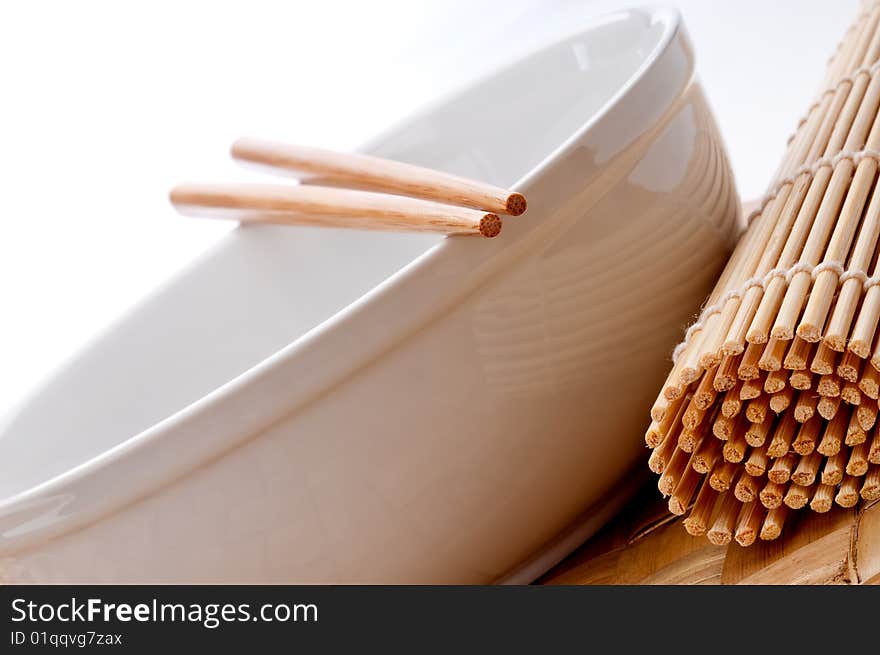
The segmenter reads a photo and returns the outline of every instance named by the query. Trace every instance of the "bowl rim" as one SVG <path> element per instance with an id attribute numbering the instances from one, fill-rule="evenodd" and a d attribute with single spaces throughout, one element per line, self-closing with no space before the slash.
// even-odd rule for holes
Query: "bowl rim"
<path id="1" fill-rule="evenodd" d="M 682 24 L 681 13 L 676 7 L 660 6 L 640 6 L 612 11 L 589 17 L 575 27 L 546 37 L 523 52 L 518 52 L 473 78 L 469 78 L 427 102 L 406 115 L 394 121 L 361 144 L 357 150 L 368 153 L 380 142 L 399 132 L 408 124 L 454 103 L 468 91 L 510 71 L 536 56 L 597 27 L 628 15 L 641 14 L 663 24 L 663 32 L 651 50 L 621 86 L 574 131 L 510 186 L 510 190 L 521 190 L 542 174 L 556 161 L 572 150 L 588 131 L 592 129 L 624 99 L 653 66 L 672 41 Z"/>
<path id="2" fill-rule="evenodd" d="M 171 448 L 182 433 L 199 434 L 199 421 L 222 408 L 248 407 L 245 403 L 256 399 L 255 389 L 284 369 L 297 366 L 297 359 L 372 305 L 395 294 L 402 284 L 412 284 L 424 270 L 457 255 L 456 250 L 472 240 L 443 239 L 365 294 L 253 366 L 155 424 L 59 474 L 0 499 L 0 554 L 19 552 L 35 541 L 49 539 L 90 523 L 181 479 L 184 475 L 260 435 L 247 433 L 232 437 L 215 435 L 208 449 L 202 448 L 197 456 L 161 452 L 149 466 L 131 463 L 144 449 Z M 404 128 L 409 122 L 445 106 L 466 91 L 540 53 L 619 16 L 638 13 L 663 23 L 663 34 L 622 86 L 579 127 L 511 187 L 524 190 L 576 145 L 632 93 L 634 89 L 658 63 L 682 26 L 679 11 L 661 6 L 621 10 L 584 19 L 574 28 L 553 34 L 525 52 L 515 54 L 499 65 L 401 118 L 367 142 L 363 149 Z M 345 375 L 335 374 L 330 381 L 322 383 L 293 408 L 256 423 L 264 427 L 296 413 L 345 379 Z M 398 325 L 394 344 L 399 344 L 430 321 L 409 316 Z M 487 281 L 486 276 L 473 282 L 471 288 L 456 288 L 456 303 Z M 114 489 L 111 499 L 89 484 Z M 365 365 L 357 360 L 346 368 L 348 375 Z M 371 351 L 364 354 L 364 362 L 372 362 L 376 354 Z M 116 465 L 125 463 L 126 474 L 114 471 Z M 440 308 L 430 317 L 435 319 L 448 310 Z M 687 76 L 693 75 L 692 61 Z M 373 346 L 360 345 L 365 351 Z"/>

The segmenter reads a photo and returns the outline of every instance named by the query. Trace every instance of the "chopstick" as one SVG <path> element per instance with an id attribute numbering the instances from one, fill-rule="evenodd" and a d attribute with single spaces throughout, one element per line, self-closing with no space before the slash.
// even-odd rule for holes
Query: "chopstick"
<path id="1" fill-rule="evenodd" d="M 231 153 L 234 159 L 279 173 L 297 175 L 304 183 L 382 192 L 418 198 L 516 216 L 523 214 L 528 206 L 522 194 L 450 174 L 405 163 L 361 154 L 345 153 L 310 147 L 276 143 L 250 138 L 241 138 L 232 145 Z"/>
<path id="2" fill-rule="evenodd" d="M 224 218 L 248 222 L 397 231 L 409 231 L 481 235 L 487 237 L 497 236 L 501 230 L 501 219 L 494 213 L 399 196 L 356 190 L 300 185 L 264 185 L 250 184 L 228 185 L 184 184 L 173 188 L 169 198 L 177 210 L 184 215 Z"/>

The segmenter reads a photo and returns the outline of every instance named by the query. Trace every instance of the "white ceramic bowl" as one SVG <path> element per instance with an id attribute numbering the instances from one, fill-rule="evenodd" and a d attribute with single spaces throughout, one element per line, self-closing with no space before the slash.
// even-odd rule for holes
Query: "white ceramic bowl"
<path id="1" fill-rule="evenodd" d="M 735 237 L 738 204 L 723 148 L 694 72 L 694 56 L 677 14 L 667 9 L 623 12 L 586 25 L 398 126 L 365 149 L 378 154 L 424 164 L 523 190 L 531 207 L 525 216 L 508 220 L 499 239 L 438 238 L 265 226 L 237 229 L 166 288 L 152 296 L 65 367 L 9 421 L 0 435 L 0 575 L 7 582 L 288 582 L 373 582 L 472 583 L 531 578 L 598 526 L 627 488 L 626 474 L 642 455 L 645 416 L 682 327 L 709 289 Z"/>

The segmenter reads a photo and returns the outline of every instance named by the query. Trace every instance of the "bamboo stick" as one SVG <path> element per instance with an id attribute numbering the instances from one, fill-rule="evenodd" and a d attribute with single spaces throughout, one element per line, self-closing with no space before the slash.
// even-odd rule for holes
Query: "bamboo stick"
<path id="1" fill-rule="evenodd" d="M 860 405 L 862 396 L 857 384 L 854 382 L 845 382 L 840 391 L 840 399 L 848 404 L 856 406 Z"/>
<path id="2" fill-rule="evenodd" d="M 731 542 L 737 519 L 742 509 L 742 505 L 732 493 L 726 493 L 722 499 L 720 508 L 716 517 L 711 527 L 707 533 L 708 540 L 713 544 L 719 546 L 727 545 Z"/>
<path id="3" fill-rule="evenodd" d="M 812 388 L 813 381 L 811 372 L 802 370 L 799 370 L 792 373 L 789 379 L 789 383 L 792 388 L 801 391 L 806 391 Z"/>
<path id="4" fill-rule="evenodd" d="M 670 432 L 657 447 L 653 449 L 648 461 L 648 466 L 651 471 L 659 475 L 663 473 L 671 458 L 675 450 L 678 437 L 676 432 Z"/>
<path id="5" fill-rule="evenodd" d="M 493 213 L 432 202 L 369 192 L 320 187 L 267 185 L 181 185 L 171 191 L 170 199 L 178 211 L 189 216 L 223 218 L 247 222 L 380 230 L 432 232 L 448 234 L 496 236 L 501 232 L 501 219 Z"/>
<path id="6" fill-rule="evenodd" d="M 739 381 L 736 386 L 733 387 L 725 392 L 721 406 L 722 415 L 727 418 L 734 418 L 741 410 L 743 403 L 739 396 L 742 383 Z"/>
<path id="7" fill-rule="evenodd" d="M 798 397 L 792 416 L 795 421 L 800 423 L 804 423 L 814 416 L 819 398 L 818 394 L 807 392 L 801 392 Z"/>
<path id="8" fill-rule="evenodd" d="M 828 457 L 836 455 L 840 450 L 846 436 L 848 420 L 844 413 L 839 413 L 834 419 L 826 424 L 822 438 L 816 450 L 821 454 Z"/>
<path id="9" fill-rule="evenodd" d="M 251 138 L 241 138 L 232 145 L 231 154 L 238 161 L 277 173 L 295 176 L 306 182 L 323 186 L 334 186 L 406 196 L 515 216 L 521 215 L 527 209 L 526 200 L 522 194 L 447 173 L 410 164 L 362 154 L 336 152 L 318 148 L 272 142 Z"/>
<path id="10" fill-rule="evenodd" d="M 814 345 L 796 336 L 791 342 L 783 363 L 785 369 L 798 371 L 807 369 L 807 363 L 811 360 L 813 355 Z"/>
<path id="11" fill-rule="evenodd" d="M 847 475 L 841 484 L 835 497 L 835 502 L 842 507 L 847 508 L 854 507 L 858 502 L 860 489 L 862 485 L 860 479 L 857 477 Z"/>
<path id="12" fill-rule="evenodd" d="M 742 356 L 737 373 L 739 380 L 748 381 L 758 378 L 760 374 L 759 362 L 763 353 L 764 347 L 760 344 L 749 344 Z"/>
<path id="13" fill-rule="evenodd" d="M 771 410 L 778 415 L 785 411 L 791 404 L 794 398 L 795 388 L 792 386 L 787 386 L 781 391 L 776 393 L 770 398 L 769 405 Z"/>
<path id="14" fill-rule="evenodd" d="M 880 371 L 869 364 L 863 368 L 862 376 L 859 382 L 859 388 L 865 395 L 876 401 L 880 395 Z"/>
<path id="15" fill-rule="evenodd" d="M 787 383 L 789 375 L 788 371 L 782 369 L 781 369 L 770 372 L 766 377 L 764 383 L 764 391 L 769 394 L 775 394 L 783 391 L 787 388 L 789 388 Z"/>
<path id="16" fill-rule="evenodd" d="M 823 460 L 822 455 L 817 452 L 813 452 L 800 458 L 794 471 L 791 476 L 792 481 L 801 486 L 808 487 L 813 485 L 819 473 Z"/>
<path id="17" fill-rule="evenodd" d="M 872 402 L 866 402 L 859 405 L 856 410 L 856 419 L 858 423 L 863 430 L 868 431 L 872 429 L 876 423 L 878 412 L 878 407 L 876 403 Z"/>
<path id="18" fill-rule="evenodd" d="M 724 461 L 718 464 L 709 476 L 709 482 L 711 487 L 717 491 L 724 492 L 730 488 L 733 480 L 738 468 L 736 464 Z"/>
<path id="19" fill-rule="evenodd" d="M 843 479 L 847 456 L 845 452 L 840 452 L 832 456 L 827 458 L 822 472 L 821 479 L 822 484 L 837 486 Z"/>
<path id="20" fill-rule="evenodd" d="M 713 385 L 716 391 L 726 393 L 737 388 L 737 395 L 741 386 L 741 382 L 738 378 L 737 374 L 740 358 L 737 356 L 725 356 L 719 365 L 716 370 L 716 374 L 713 380 Z"/>
<path id="21" fill-rule="evenodd" d="M 774 417 L 770 416 L 766 416 L 763 422 L 759 423 L 750 423 L 747 428 L 745 434 L 745 440 L 748 445 L 757 448 L 763 446 L 769 433 L 775 422 Z"/>
<path id="22" fill-rule="evenodd" d="M 786 519 L 789 512 L 788 508 L 784 506 L 779 506 L 769 511 L 764 521 L 760 534 L 760 538 L 767 541 L 774 540 L 780 536 Z"/>
<path id="23" fill-rule="evenodd" d="M 815 449 L 823 423 L 819 417 L 815 416 L 801 425 L 794 440 L 791 445 L 792 449 L 797 453 L 801 455 L 808 455 Z"/>
<path id="24" fill-rule="evenodd" d="M 862 427 L 858 420 L 858 415 L 854 412 L 850 412 L 844 445 L 851 447 L 867 441 L 867 433 Z"/>
<path id="25" fill-rule="evenodd" d="M 761 477 L 766 473 L 769 460 L 766 448 L 762 446 L 752 449 L 746 462 L 745 461 L 744 469 L 747 474 L 753 477 Z"/>
<path id="26" fill-rule="evenodd" d="M 740 546 L 747 547 L 752 545 L 755 541 L 761 529 L 767 512 L 759 502 L 751 502 L 743 508 L 739 518 L 734 538 Z"/>
<path id="27" fill-rule="evenodd" d="M 764 394 L 755 399 L 750 400 L 746 408 L 746 416 L 747 420 L 753 423 L 762 423 L 767 416 L 770 410 L 770 395 Z"/>
<path id="28" fill-rule="evenodd" d="M 681 419 L 682 422 L 685 428 L 689 430 L 694 430 L 700 425 L 704 418 L 707 410 L 699 407 L 696 402 L 696 393 L 691 398 L 691 399 Z"/>
<path id="29" fill-rule="evenodd" d="M 826 397 L 835 397 L 839 396 L 841 389 L 840 379 L 835 374 L 828 374 L 821 377 L 816 388 L 818 395 Z"/>
<path id="30" fill-rule="evenodd" d="M 734 486 L 734 494 L 737 499 L 744 503 L 754 502 L 758 497 L 760 489 L 760 483 L 759 478 L 746 475 L 741 475 Z"/>
<path id="31" fill-rule="evenodd" d="M 837 367 L 837 375 L 844 380 L 855 383 L 859 382 L 863 360 L 851 352 L 846 352 L 842 357 Z"/>
<path id="32" fill-rule="evenodd" d="M 800 509 L 806 506 L 811 499 L 812 493 L 809 488 L 796 484 L 791 484 L 788 489 L 783 500 L 783 504 L 790 509 Z"/>
<path id="33" fill-rule="evenodd" d="M 874 286 L 867 290 L 848 344 L 848 349 L 860 357 L 865 358 L 871 357 L 871 363 L 874 368 L 880 368 L 877 348 L 874 349 L 872 354 L 871 345 L 875 338 L 877 327 L 880 322 L 880 287 Z M 874 267 L 872 274 L 875 277 L 880 274 L 880 263 Z"/>
<path id="34" fill-rule="evenodd" d="M 694 397 L 693 401 L 697 409 L 704 410 L 708 409 L 714 403 L 717 393 L 713 385 L 714 377 L 717 369 L 713 367 L 704 374 L 694 393 Z"/>
<path id="35" fill-rule="evenodd" d="M 692 465 L 687 465 L 676 485 L 670 497 L 668 504 L 670 512 L 676 515 L 683 515 L 686 511 L 700 483 L 703 479 L 703 476 L 695 470 Z"/>
<path id="36" fill-rule="evenodd" d="M 723 444 L 722 454 L 724 459 L 729 462 L 738 463 L 742 461 L 748 448 L 748 445 L 745 438 L 746 428 L 744 424 L 740 423 L 730 439 Z"/>
<path id="37" fill-rule="evenodd" d="M 688 517 L 682 522 L 688 533 L 694 536 L 701 536 L 706 534 L 716 502 L 718 498 L 718 494 L 707 482 L 703 482 L 698 493 L 692 509 Z"/>
<path id="38" fill-rule="evenodd" d="M 702 344 L 707 334 L 711 333 L 718 320 L 719 314 L 714 314 L 707 319 L 701 329 L 695 330 L 687 346 L 674 367 L 672 384 L 677 387 L 690 384 L 698 377 L 701 371 L 699 363 Z M 759 222 L 755 221 L 749 228 L 737 245 L 715 288 L 707 301 L 708 307 L 718 303 L 732 286 L 739 283 L 743 278 L 742 271 L 748 252 L 760 236 L 754 226 Z"/>
<path id="39" fill-rule="evenodd" d="M 761 369 L 767 371 L 779 371 L 782 367 L 783 359 L 788 349 L 789 342 L 772 339 L 764 346 L 758 365 Z"/>
<path id="40" fill-rule="evenodd" d="M 832 420 L 840 408 L 841 400 L 839 396 L 824 396 L 819 398 L 816 409 L 820 416 L 824 419 L 828 421 Z"/>
<path id="41" fill-rule="evenodd" d="M 743 400 L 748 400 L 757 398 L 762 394 L 764 382 L 764 377 L 763 373 L 756 378 L 744 381 L 742 386 L 740 389 L 740 398 Z"/>
<path id="42" fill-rule="evenodd" d="M 831 375 L 835 372 L 837 357 L 837 353 L 833 350 L 823 341 L 816 349 L 810 366 L 810 370 L 817 375 Z"/>
<path id="43" fill-rule="evenodd" d="M 860 493 L 861 498 L 866 501 L 872 501 L 880 499 L 880 466 L 873 466 L 869 472 L 865 477 Z"/>
<path id="44" fill-rule="evenodd" d="M 835 494 L 835 487 L 827 484 L 820 484 L 817 487 L 810 504 L 811 509 L 815 512 L 820 513 L 828 512 L 832 507 Z"/>
<path id="45" fill-rule="evenodd" d="M 705 475 L 710 473 L 721 456 L 722 446 L 722 442 L 717 439 L 706 438 L 701 441 L 699 446 L 694 452 L 691 462 L 691 466 L 699 473 Z"/>
<path id="46" fill-rule="evenodd" d="M 869 466 L 868 457 L 868 453 L 869 447 L 867 443 L 863 442 L 852 448 L 849 459 L 846 466 L 846 473 L 851 476 L 858 477 L 866 474 Z"/>
<path id="47" fill-rule="evenodd" d="M 870 447 L 869 446 L 868 461 L 872 464 L 880 464 L 880 430 L 876 430 L 873 436 Z"/>
<path id="48" fill-rule="evenodd" d="M 793 453 L 789 453 L 781 457 L 774 460 L 769 471 L 767 472 L 767 476 L 770 481 L 779 484 L 784 484 L 789 481 L 794 468 L 798 461 L 798 457 Z"/>
<path id="49" fill-rule="evenodd" d="M 767 453 L 770 457 L 775 458 L 784 456 L 788 451 L 798 429 L 798 426 L 794 414 L 788 413 L 782 417 L 773 433 L 773 437 L 770 441 L 770 445 L 767 448 Z"/>
<path id="50" fill-rule="evenodd" d="M 680 449 L 676 448 L 671 456 L 658 481 L 658 489 L 663 496 L 670 496 L 674 491 L 676 486 L 688 467 L 689 458 L 689 454 Z"/>
<path id="51" fill-rule="evenodd" d="M 740 415 L 735 418 L 729 418 L 722 415 L 717 415 L 713 423 L 713 433 L 716 438 L 722 441 L 728 441 L 736 428 L 737 424 L 744 422 L 744 416 Z"/>
<path id="52" fill-rule="evenodd" d="M 786 488 L 784 484 L 775 482 L 770 479 L 759 493 L 759 499 L 762 505 L 768 509 L 773 509 L 781 507 Z"/>

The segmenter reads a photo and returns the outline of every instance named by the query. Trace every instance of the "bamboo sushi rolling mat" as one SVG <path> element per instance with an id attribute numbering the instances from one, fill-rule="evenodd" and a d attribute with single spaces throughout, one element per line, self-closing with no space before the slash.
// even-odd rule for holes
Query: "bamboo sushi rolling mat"
<path id="1" fill-rule="evenodd" d="M 642 489 L 610 523 L 539 580 L 541 584 L 813 584 L 880 584 L 880 500 L 865 501 L 851 508 L 835 507 L 827 513 L 799 513 L 778 540 L 760 541 L 745 549 L 734 541 L 724 546 L 713 546 L 703 537 L 691 536 L 681 526 L 686 517 L 671 514 L 665 499 L 660 496 L 653 481 L 648 481 Z"/>

